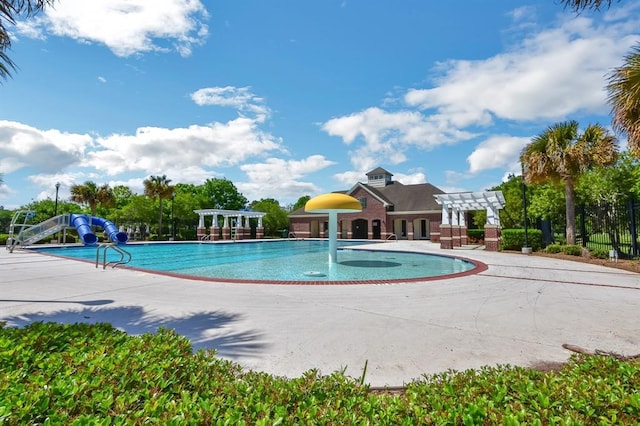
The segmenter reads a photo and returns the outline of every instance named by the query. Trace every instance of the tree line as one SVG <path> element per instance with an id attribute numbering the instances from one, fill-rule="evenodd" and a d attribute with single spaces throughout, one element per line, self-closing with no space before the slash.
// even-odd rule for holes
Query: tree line
<path id="1" fill-rule="evenodd" d="M 268 213 L 263 219 L 265 236 L 280 236 L 282 230 L 288 227 L 288 213 L 303 206 L 310 197 L 302 196 L 293 205 L 283 206 L 275 199 L 267 198 L 249 202 L 230 180 L 223 178 L 208 179 L 201 185 L 178 183 L 174 184 L 166 175 L 152 176 L 144 180 L 144 194 L 136 194 L 126 185 L 111 186 L 90 181 L 70 186 L 70 200 L 57 200 L 48 199 L 37 201 L 21 206 L 18 210 L 31 210 L 37 212 L 30 222 L 39 223 L 57 214 L 80 213 L 106 218 L 119 226 L 128 227 L 141 227 L 154 239 L 165 240 L 171 237 L 181 240 L 195 239 L 199 217 L 194 210 L 211 208 L 229 210 L 248 209 Z M 8 227 L 14 212 L 0 207 L 0 232 L 8 233 Z"/>

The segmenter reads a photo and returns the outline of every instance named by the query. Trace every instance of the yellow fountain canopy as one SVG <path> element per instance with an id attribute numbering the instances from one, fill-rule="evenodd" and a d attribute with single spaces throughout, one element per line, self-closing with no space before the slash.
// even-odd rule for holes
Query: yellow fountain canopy
<path id="1" fill-rule="evenodd" d="M 357 212 L 362 211 L 361 203 L 354 197 L 341 193 L 327 193 L 315 197 L 309 200 L 305 205 L 305 212 L 318 213 L 341 212 L 343 213 L 348 212 Z"/>

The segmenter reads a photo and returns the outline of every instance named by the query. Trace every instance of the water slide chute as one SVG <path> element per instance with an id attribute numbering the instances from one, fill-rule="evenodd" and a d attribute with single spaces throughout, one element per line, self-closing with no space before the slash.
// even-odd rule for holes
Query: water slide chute
<path id="1" fill-rule="evenodd" d="M 91 225 L 99 226 L 103 228 L 110 240 L 118 244 L 123 244 L 127 242 L 128 238 L 127 234 L 118 230 L 118 228 L 111 222 L 105 219 L 81 214 L 71 214 L 69 219 L 70 225 L 75 227 L 82 242 L 86 245 L 92 245 L 97 243 L 97 237 L 91 228 Z"/>
<path id="2" fill-rule="evenodd" d="M 87 218 L 91 216 L 87 216 L 80 214 L 71 214 L 69 219 L 70 225 L 75 227 L 82 242 L 86 245 L 91 245 L 96 244 L 97 240 L 97 236 L 93 232 Z"/>
<path id="3" fill-rule="evenodd" d="M 105 219 L 97 217 L 92 217 L 92 224 L 98 226 L 102 227 L 110 240 L 118 244 L 122 244 L 127 242 L 128 238 L 127 234 L 125 232 L 119 231 L 117 227 L 111 222 Z"/>

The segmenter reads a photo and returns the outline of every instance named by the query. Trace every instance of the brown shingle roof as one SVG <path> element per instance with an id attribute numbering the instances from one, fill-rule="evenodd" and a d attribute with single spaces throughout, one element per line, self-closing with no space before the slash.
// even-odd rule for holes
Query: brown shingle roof
<path id="1" fill-rule="evenodd" d="M 376 188 L 380 193 L 394 205 L 394 211 L 399 212 L 412 211 L 441 210 L 441 206 L 437 204 L 434 194 L 443 194 L 445 192 L 429 183 L 406 185 L 394 181 L 383 187 Z"/>
<path id="2" fill-rule="evenodd" d="M 383 174 L 391 176 L 393 176 L 393 174 L 386 170 L 380 167 L 378 167 L 374 169 L 365 174 L 368 178 L 371 175 L 378 175 Z"/>

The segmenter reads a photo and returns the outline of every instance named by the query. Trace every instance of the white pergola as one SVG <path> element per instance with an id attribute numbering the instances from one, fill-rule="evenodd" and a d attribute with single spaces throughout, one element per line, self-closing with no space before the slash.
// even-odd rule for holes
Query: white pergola
<path id="1" fill-rule="evenodd" d="M 499 210 L 504 208 L 505 200 L 501 191 L 488 191 L 486 192 L 469 192 L 442 194 L 435 195 L 436 202 L 442 206 L 442 225 L 466 226 L 463 212 L 467 211 L 482 210 L 487 210 L 487 224 L 500 226 L 499 214 Z"/>
<path id="2" fill-rule="evenodd" d="M 229 218 L 237 219 L 234 227 L 241 227 L 250 228 L 249 219 L 254 218 L 258 219 L 258 228 L 263 228 L 262 219 L 267 213 L 261 212 L 242 210 L 205 209 L 200 210 L 194 210 L 195 213 L 199 215 L 199 221 L 198 228 L 204 228 L 205 226 L 204 220 L 205 216 L 212 216 L 212 227 L 220 227 L 219 222 L 219 217 L 223 216 L 223 223 L 222 228 L 230 228 Z"/>

